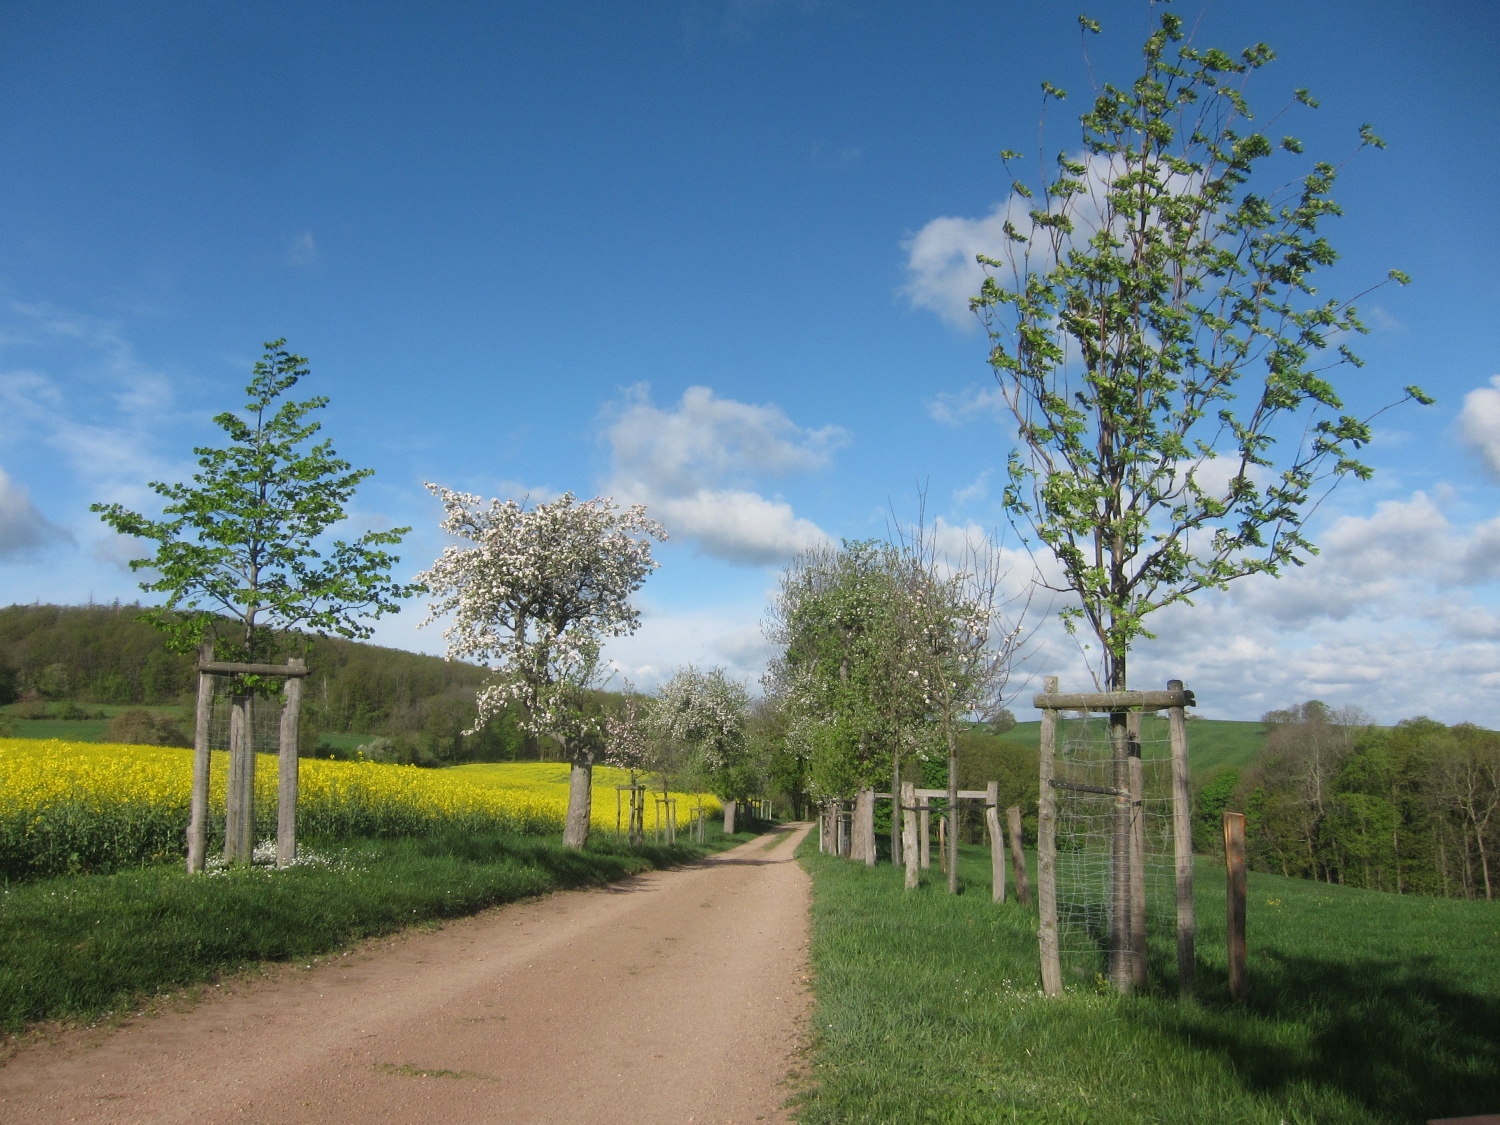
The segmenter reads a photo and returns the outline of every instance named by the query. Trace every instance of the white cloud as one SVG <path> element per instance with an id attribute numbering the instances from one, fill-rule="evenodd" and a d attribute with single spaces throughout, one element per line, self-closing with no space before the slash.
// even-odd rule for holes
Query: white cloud
<path id="1" fill-rule="evenodd" d="M 913 306 L 930 310 L 951 324 L 966 328 L 974 327 L 975 319 L 969 308 L 969 299 L 979 294 L 985 271 L 977 262 L 977 255 L 999 258 L 1008 243 L 1003 228 L 1007 220 L 1019 225 L 1026 221 L 1026 201 L 1014 196 L 996 205 L 988 216 L 976 219 L 946 216 L 932 219 L 902 246 L 908 253 L 907 267 L 910 278 L 904 289 Z"/>
<path id="2" fill-rule="evenodd" d="M 944 216 L 932 219 L 902 245 L 907 252 L 908 281 L 902 290 L 914 307 L 926 308 L 957 327 L 972 328 L 976 322 L 968 301 L 979 294 L 986 270 L 977 263 L 978 256 L 1009 263 L 1015 253 L 1018 266 L 1034 271 L 1048 268 L 1053 261 L 1050 235 L 1034 238 L 1030 246 L 1012 242 L 1004 230 L 1008 221 L 1023 238 L 1033 235 L 1032 210 L 1039 205 L 1040 196 L 1035 200 L 1013 193 L 980 218 Z M 1109 188 L 1117 173 L 1127 171 L 1123 159 L 1078 152 L 1073 158 L 1084 165 L 1084 191 L 1065 204 L 1074 230 L 1062 240 L 1062 249 L 1087 242 L 1099 229 L 1107 213 Z M 1171 175 L 1166 178 L 1169 192 L 1188 188 L 1191 178 Z M 1062 200 L 1054 200 L 1050 208 L 1055 214 L 1064 208 Z M 1016 279 L 1005 275 L 1001 280 L 1013 283 Z"/>
<path id="3" fill-rule="evenodd" d="M 656 497 L 649 508 L 669 528 L 696 539 L 705 554 L 731 561 L 754 565 L 769 565 L 780 562 L 805 549 L 827 541 L 827 535 L 813 522 L 796 516 L 788 502 L 768 499 L 750 491 L 701 489 L 689 495 Z"/>
<path id="4" fill-rule="evenodd" d="M 637 633 L 610 641 L 605 654 L 620 679 L 628 679 L 637 689 L 653 690 L 683 664 L 694 663 L 701 667 L 722 666 L 730 676 L 748 684 L 755 693 L 772 651 L 761 630 L 762 604 L 744 604 L 686 611 L 645 606 Z"/>
<path id="5" fill-rule="evenodd" d="M 1500 375 L 1493 375 L 1490 381 L 1491 385 L 1470 391 L 1465 397 L 1458 421 L 1463 440 L 1478 452 L 1491 474 L 1500 478 Z"/>
<path id="6" fill-rule="evenodd" d="M 289 241 L 285 251 L 284 258 L 287 264 L 299 268 L 311 267 L 318 262 L 319 250 L 311 232 L 304 232 Z"/>
<path id="7" fill-rule="evenodd" d="M 954 492 L 952 498 L 955 505 L 961 506 L 971 501 L 987 499 L 988 493 L 988 483 L 991 472 L 987 468 L 981 472 L 975 480 L 968 485 Z"/>
<path id="8" fill-rule="evenodd" d="M 52 541 L 68 538 L 67 533 L 49 521 L 31 501 L 28 491 L 10 478 L 4 470 L 0 468 L 0 558 L 32 554 Z"/>
<path id="9" fill-rule="evenodd" d="M 1227 592 L 1197 594 L 1193 606 L 1177 605 L 1147 618 L 1156 640 L 1141 640 L 1131 654 L 1130 679 L 1134 687 L 1151 687 L 1179 677 L 1196 690 L 1203 714 L 1247 720 L 1271 709 L 1316 697 L 1334 705 L 1359 704 L 1385 722 L 1424 713 L 1449 722 L 1469 720 L 1500 727 L 1500 608 L 1495 579 L 1500 575 L 1500 518 L 1465 527 L 1456 526 L 1427 494 L 1415 492 L 1408 499 L 1382 502 L 1369 515 L 1337 517 L 1310 536 L 1323 550 L 1302 568 L 1288 568 L 1280 579 L 1258 576 L 1234 581 Z M 1036 653 L 1027 665 L 1037 674 L 1060 674 L 1067 685 L 1091 682 L 1079 641 L 1067 637 L 1053 619 L 1039 631 Z"/>
<path id="10" fill-rule="evenodd" d="M 651 403 L 647 387 L 631 388 L 623 404 L 614 410 L 605 431 L 613 453 L 612 488 L 622 500 L 645 503 L 673 534 L 693 539 L 705 554 L 746 565 L 768 565 L 828 538 L 813 522 L 796 516 L 789 503 L 751 490 L 759 478 L 809 472 L 826 466 L 847 435 L 835 425 L 812 430 L 796 425 L 778 406 L 749 404 L 716 397 L 709 387 L 689 387 L 675 409 L 664 410 Z"/>
<path id="11" fill-rule="evenodd" d="M 1009 408 L 999 386 L 978 387 L 972 386 L 958 393 L 942 392 L 926 402 L 929 415 L 935 420 L 945 424 L 958 425 L 976 416 L 991 415 L 998 419 L 1010 418 Z"/>

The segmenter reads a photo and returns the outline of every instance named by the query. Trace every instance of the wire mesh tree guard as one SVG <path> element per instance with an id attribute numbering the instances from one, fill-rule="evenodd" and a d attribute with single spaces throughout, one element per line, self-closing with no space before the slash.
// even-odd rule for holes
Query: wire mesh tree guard
<path id="1" fill-rule="evenodd" d="M 1054 676 L 1032 702 L 1042 711 L 1038 842 L 1039 936 L 1044 992 L 1055 997 L 1068 985 L 1090 984 L 1101 977 L 1122 994 L 1145 986 L 1150 979 L 1152 935 L 1165 939 L 1175 920 L 1178 982 L 1182 997 L 1192 996 L 1194 961 L 1193 875 L 1185 708 L 1196 702 L 1179 680 L 1170 681 L 1166 691 L 1082 693 L 1060 693 Z"/>
<path id="2" fill-rule="evenodd" d="M 302 679 L 308 674 L 305 661 L 295 658 L 282 665 L 222 662 L 213 660 L 212 645 L 203 645 L 199 651 L 190 823 L 187 832 L 187 869 L 190 874 L 205 870 L 209 830 L 212 751 L 229 751 L 223 858 L 230 863 L 251 863 L 258 829 L 254 789 L 256 754 L 274 749 L 278 755 L 278 777 L 276 865 L 284 868 L 297 860 L 296 813 L 298 794 L 298 743 Z M 279 703 L 243 690 L 242 676 L 281 677 L 283 700 Z"/>

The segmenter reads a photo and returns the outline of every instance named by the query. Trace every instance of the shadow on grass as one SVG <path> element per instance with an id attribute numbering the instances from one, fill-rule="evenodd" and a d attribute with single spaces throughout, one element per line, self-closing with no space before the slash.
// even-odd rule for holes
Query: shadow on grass
<path id="1" fill-rule="evenodd" d="M 1500 1001 L 1463 990 L 1433 957 L 1352 965 L 1313 956 L 1264 955 L 1255 963 L 1251 994 L 1243 1006 L 1229 1003 L 1227 979 L 1222 969 L 1199 965 L 1200 994 L 1210 999 L 1201 1006 L 1154 1005 L 1135 1013 L 1198 1050 L 1222 1055 L 1248 1090 L 1275 1095 L 1303 1086 L 1335 1090 L 1373 1113 L 1411 1121 L 1500 1110 Z M 1299 1024 L 1299 1035 L 1286 1035 L 1288 1021 Z"/>
<path id="2" fill-rule="evenodd" d="M 0 1025 L 15 1030 L 28 1022 L 59 1017 L 86 1017 L 136 1003 L 142 995 L 204 982 L 255 963 L 308 958 L 411 925 L 470 915 L 490 907 L 558 890 L 615 885 L 639 872 L 697 862 L 708 851 L 742 842 L 737 837 L 712 839 L 707 846 L 628 846 L 598 837 L 584 851 L 563 848 L 559 840 L 519 836 L 451 834 L 428 838 L 360 840 L 311 846 L 330 860 L 288 868 L 249 867 L 188 877 L 177 864 L 141 868 L 106 876 L 63 876 L 7 886 L 0 895 Z"/>

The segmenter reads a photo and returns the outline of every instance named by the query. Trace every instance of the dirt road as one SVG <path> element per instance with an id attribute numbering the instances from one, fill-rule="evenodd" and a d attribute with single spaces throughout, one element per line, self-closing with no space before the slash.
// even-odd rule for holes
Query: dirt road
<path id="1" fill-rule="evenodd" d="M 242 984 L 181 1011 L 170 1011 L 112 1031 L 75 1032 L 24 1049 L 0 1068 L 0 1122 L 31 1122 L 319 1122 L 730 1123 L 778 1120 L 809 1000 L 804 977 L 809 883 L 791 855 L 806 827 L 748 843 L 693 868 L 648 874 L 611 888 L 560 894 L 532 903 L 499 908 L 431 932 L 414 933 L 271 981 Z"/>

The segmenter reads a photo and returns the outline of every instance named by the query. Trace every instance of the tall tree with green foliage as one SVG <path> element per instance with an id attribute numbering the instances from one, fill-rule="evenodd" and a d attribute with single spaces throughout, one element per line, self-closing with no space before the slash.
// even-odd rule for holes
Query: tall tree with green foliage
<path id="1" fill-rule="evenodd" d="M 310 372 L 307 360 L 286 350 L 283 339 L 266 343 L 264 356 L 254 367 L 244 414 L 228 411 L 213 418 L 228 438 L 228 446 L 195 448 L 199 469 L 190 483 L 151 482 L 150 488 L 164 500 L 161 519 L 152 519 L 116 503 L 91 506 L 115 532 L 156 544 L 153 556 L 132 561 L 131 568 L 149 572 L 140 588 L 163 599 L 143 617 L 165 633 L 172 650 L 186 653 L 210 638 L 220 659 L 250 661 L 270 659 L 281 635 L 302 631 L 360 639 L 372 634 L 369 623 L 423 588 L 393 581 L 389 572 L 400 559 L 383 549 L 398 544 L 410 528 L 368 532 L 351 542 L 336 538 L 323 552 L 318 546 L 325 533 L 347 519 L 346 504 L 373 469 L 356 469 L 335 454 L 330 440 L 307 444 L 322 428 L 311 416 L 329 404 L 326 395 L 301 401 L 279 400 Z"/>
<path id="2" fill-rule="evenodd" d="M 1153 612 L 1248 574 L 1276 574 L 1315 553 L 1304 524 L 1328 489 L 1345 477 L 1370 477 L 1357 452 L 1371 439 L 1370 419 L 1347 413 L 1329 370 L 1361 364 L 1348 342 L 1364 330 L 1354 300 L 1319 296 L 1312 275 L 1338 258 L 1321 227 L 1341 210 L 1330 196 L 1339 168 L 1321 160 L 1280 187 L 1260 185 L 1303 152 L 1298 140 L 1269 135 L 1278 117 L 1256 124 L 1244 94 L 1245 80 L 1275 57 L 1264 43 L 1232 55 L 1192 45 L 1178 16 L 1167 12 L 1144 46 L 1144 68 L 1129 86 L 1102 85 L 1082 120 L 1082 151 L 1057 155 L 1054 172 L 1014 181 L 1002 252 L 979 258 L 988 275 L 972 306 L 991 338 L 990 360 L 1021 441 L 1010 457 L 1005 503 L 1014 519 L 1057 558 L 1063 575 L 1054 587 L 1077 598 L 1062 612 L 1070 630 L 1083 624 L 1099 642 L 1106 688 L 1125 689 L 1127 654 Z M 1358 147 L 1384 147 L 1369 126 L 1363 126 Z M 1044 82 L 1043 108 L 1066 95 Z M 1414 385 L 1401 400 L 1432 401 Z M 1099 32 L 1097 22 L 1080 16 L 1084 34 Z M 1317 105 L 1304 89 L 1294 102 Z M 1022 156 L 1005 151 L 1007 170 Z"/>

